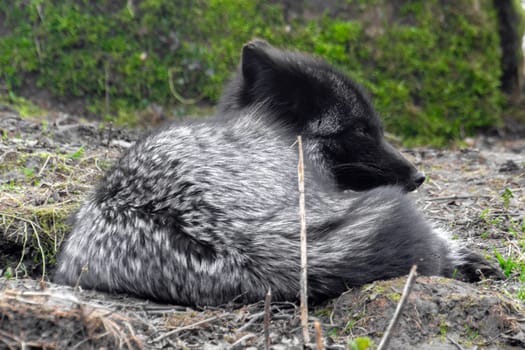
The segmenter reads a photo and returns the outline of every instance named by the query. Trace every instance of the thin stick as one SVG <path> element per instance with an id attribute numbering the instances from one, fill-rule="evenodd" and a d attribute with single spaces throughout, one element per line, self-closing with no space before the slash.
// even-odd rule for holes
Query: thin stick
<path id="1" fill-rule="evenodd" d="M 18 278 L 18 271 L 19 269 L 22 265 L 24 260 L 27 240 L 28 238 L 28 234 L 27 230 L 24 230 L 24 236 L 20 259 L 18 263 L 15 268 L 15 278 Z M 25 273 L 25 278 L 27 275 L 27 271 L 24 267 Z M 24 227 L 27 228 L 27 224 L 25 224 Z"/>
<path id="2" fill-rule="evenodd" d="M 177 101 L 181 103 L 186 105 L 190 105 L 194 104 L 198 102 L 202 99 L 202 95 L 196 98 L 186 98 L 184 97 L 176 91 L 173 81 L 173 74 L 176 70 L 173 68 L 169 68 L 168 71 L 168 80 L 169 88 L 172 94 Z"/>
<path id="3" fill-rule="evenodd" d="M 456 195 L 452 196 L 438 197 L 428 198 L 424 200 L 427 201 L 444 201 L 455 200 L 470 199 L 474 198 L 475 199 L 479 198 L 480 199 L 489 199 L 493 198 L 491 196 L 483 195 Z"/>
<path id="4" fill-rule="evenodd" d="M 79 291 L 80 289 L 80 284 L 82 276 L 84 273 L 88 272 L 88 268 L 89 269 L 87 262 L 85 265 L 83 265 L 80 272 L 75 285 L 74 288 L 75 291 Z"/>
<path id="5" fill-rule="evenodd" d="M 459 350 L 465 350 L 461 345 L 449 336 L 447 334 L 447 339 L 453 343 Z"/>
<path id="6" fill-rule="evenodd" d="M 218 316 L 214 316 L 194 323 L 192 324 L 177 328 L 166 333 L 152 340 L 153 343 L 158 342 L 170 336 L 180 332 L 186 330 L 192 329 L 203 324 L 211 322 L 221 318 L 222 317 L 226 315 L 226 313 L 225 313 Z"/>
<path id="7" fill-rule="evenodd" d="M 243 342 L 249 339 L 253 338 L 257 336 L 257 334 L 249 333 L 240 338 L 231 345 L 228 349 L 234 349 L 239 346 L 243 344 Z"/>
<path id="8" fill-rule="evenodd" d="M 104 71 L 105 75 L 104 78 L 105 98 L 105 115 L 108 116 L 110 111 L 110 96 L 109 85 L 110 75 L 109 68 L 109 64 L 108 60 L 106 60 L 104 66 Z"/>
<path id="9" fill-rule="evenodd" d="M 43 282 L 45 277 L 46 271 L 46 266 L 45 255 L 44 250 L 41 244 L 38 231 L 36 226 L 32 221 L 28 221 L 31 226 L 35 236 L 37 243 L 37 245 L 41 254 L 42 260 L 42 270 L 41 281 Z M 23 225 L 27 226 L 27 222 Z"/>
<path id="10" fill-rule="evenodd" d="M 264 329 L 265 341 L 266 349 L 269 350 L 270 348 L 270 342 L 269 329 L 270 319 L 271 297 L 271 288 L 270 288 L 267 293 L 265 298 L 264 311 Z"/>
<path id="11" fill-rule="evenodd" d="M 49 161 L 51 157 L 52 156 L 47 156 L 46 161 L 44 163 L 37 176 L 39 177 L 41 176 Z"/>
<path id="12" fill-rule="evenodd" d="M 303 337 L 304 344 L 308 344 L 310 340 L 308 329 L 308 316 L 307 293 L 307 248 L 306 231 L 305 208 L 304 179 L 304 166 L 302 144 L 302 139 L 300 135 L 297 138 L 299 155 L 298 170 L 299 201 L 300 233 L 301 270 L 300 277 L 300 314 Z"/>
<path id="13" fill-rule="evenodd" d="M 244 325 L 236 330 L 236 333 L 239 333 L 244 331 L 248 329 L 257 321 L 262 317 L 264 318 L 264 311 L 257 313 L 252 315 L 252 316 L 248 322 Z"/>
<path id="14" fill-rule="evenodd" d="M 315 321 L 314 322 L 315 333 L 316 339 L 316 348 L 317 350 L 321 350 L 323 349 L 322 332 L 321 325 L 319 321 L 317 320 Z"/>
<path id="15" fill-rule="evenodd" d="M 413 265 L 411 269 L 404 287 L 402 296 L 398 303 L 393 317 L 385 333 L 382 338 L 377 350 L 384 350 L 388 349 L 389 344 L 391 337 L 392 331 L 399 319 L 402 311 L 410 293 L 413 283 L 415 279 L 416 275 L 417 266 Z"/>
<path id="16" fill-rule="evenodd" d="M 112 137 L 112 127 L 113 125 L 111 121 L 109 124 L 108 132 L 108 136 L 106 146 L 106 148 L 110 148 L 109 147 L 111 143 Z"/>

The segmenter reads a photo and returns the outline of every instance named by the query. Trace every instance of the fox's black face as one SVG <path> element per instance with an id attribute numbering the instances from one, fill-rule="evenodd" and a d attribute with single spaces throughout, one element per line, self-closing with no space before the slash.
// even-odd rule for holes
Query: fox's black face
<path id="1" fill-rule="evenodd" d="M 218 106 L 218 111 L 222 113 L 233 112 L 262 105 L 268 108 L 268 115 L 276 121 L 286 124 L 295 134 L 302 134 L 311 149 L 324 159 L 316 161 L 319 166 L 327 167 L 341 189 L 364 190 L 384 185 L 400 185 L 407 191 L 412 191 L 421 185 L 426 177 L 384 139 L 382 125 L 380 120 L 362 89 L 348 78 L 323 61 L 297 52 L 276 49 L 263 40 L 254 40 L 244 46 L 242 53 L 241 70 L 226 89 Z"/>
<path id="2" fill-rule="evenodd" d="M 330 140 L 321 141 L 322 151 L 332 168 L 332 173 L 341 189 L 364 190 L 387 184 L 402 186 L 407 191 L 412 191 L 419 187 L 425 180 L 425 176 L 420 172 L 398 151 L 385 140 L 380 129 L 358 129 L 347 130 L 340 135 L 335 136 Z"/>

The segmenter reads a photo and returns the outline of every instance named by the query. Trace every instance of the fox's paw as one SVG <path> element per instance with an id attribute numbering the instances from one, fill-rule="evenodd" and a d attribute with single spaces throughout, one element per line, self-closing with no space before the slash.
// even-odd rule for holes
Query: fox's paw
<path id="1" fill-rule="evenodd" d="M 506 278 L 499 266 L 494 265 L 487 260 L 482 256 L 476 253 L 464 250 L 463 262 L 460 265 L 456 266 L 456 278 L 468 282 L 476 282 L 485 279 L 504 279 Z"/>

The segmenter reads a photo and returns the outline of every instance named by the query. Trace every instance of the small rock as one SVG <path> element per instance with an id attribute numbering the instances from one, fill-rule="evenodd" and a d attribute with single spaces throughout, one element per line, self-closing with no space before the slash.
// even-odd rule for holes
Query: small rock
<path id="1" fill-rule="evenodd" d="M 519 170 L 519 166 L 512 160 L 508 160 L 499 168 L 499 172 L 511 172 Z"/>
<path id="2" fill-rule="evenodd" d="M 133 143 L 132 142 L 128 142 L 123 140 L 111 140 L 110 145 L 110 146 L 119 148 L 126 149 L 130 147 Z"/>
<path id="3" fill-rule="evenodd" d="M 53 148 L 55 147 L 55 143 L 52 138 L 45 136 L 41 136 L 38 140 L 38 145 L 43 148 Z"/>

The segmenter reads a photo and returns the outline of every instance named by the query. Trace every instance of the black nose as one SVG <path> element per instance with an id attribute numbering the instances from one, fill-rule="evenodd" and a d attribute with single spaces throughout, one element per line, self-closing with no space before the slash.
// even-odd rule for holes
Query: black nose
<path id="1" fill-rule="evenodd" d="M 421 186 L 425 180 L 426 178 L 426 177 L 423 173 L 419 172 L 418 172 L 414 175 L 413 176 L 413 181 L 416 187 L 416 188 Z"/>

